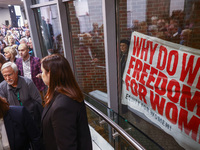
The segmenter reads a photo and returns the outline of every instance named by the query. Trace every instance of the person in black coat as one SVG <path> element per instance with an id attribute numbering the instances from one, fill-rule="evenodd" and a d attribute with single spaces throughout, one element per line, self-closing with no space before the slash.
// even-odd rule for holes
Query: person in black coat
<path id="1" fill-rule="evenodd" d="M 120 59 L 121 67 L 121 79 L 123 78 L 123 74 L 125 69 L 126 63 L 128 57 L 128 53 L 129 49 L 130 41 L 126 40 L 127 39 L 122 39 L 120 42 L 120 47 L 121 55 Z M 122 113 L 126 113 L 128 112 L 128 108 L 127 105 L 125 105 L 121 104 L 121 109 Z"/>
<path id="2" fill-rule="evenodd" d="M 26 108 L 22 106 L 10 106 L 4 98 L 0 97 L 0 119 L 4 118 L 3 119 L 3 123 L 5 127 L 6 133 L 2 135 L 4 136 L 5 138 L 7 134 L 7 138 L 9 145 L 7 145 L 8 148 L 9 146 L 11 150 L 29 150 L 32 146 L 32 150 L 41 150 L 40 135 L 40 133 L 33 120 Z"/>
<path id="3" fill-rule="evenodd" d="M 2 65 L 7 62 L 6 58 L 1 54 L 0 55 L 0 70 L 1 70 Z M 0 84 L 3 80 L 4 82 L 4 79 L 2 73 L 0 71 Z"/>
<path id="4" fill-rule="evenodd" d="M 122 76 L 125 68 L 125 67 L 128 55 L 129 47 L 130 43 L 131 42 L 125 39 L 122 39 L 120 42 L 120 46 L 121 56 L 120 60 L 121 64 L 121 71 L 122 75 L 121 73 Z"/>
<path id="5" fill-rule="evenodd" d="M 64 57 L 58 54 L 55 54 L 44 57 L 41 62 L 42 78 L 44 82 L 48 87 L 47 93 L 45 97 L 45 107 L 43 111 L 42 118 L 42 132 L 44 144 L 46 150 L 92 150 L 92 144 L 90 132 L 89 130 L 87 117 L 85 104 L 83 99 L 83 95 L 73 75 L 72 71 L 68 62 Z"/>
<path id="6" fill-rule="evenodd" d="M 47 17 L 46 23 L 49 37 L 50 42 L 53 46 L 54 40 L 54 35 L 53 28 L 52 24 L 51 24 L 49 19 Z"/>

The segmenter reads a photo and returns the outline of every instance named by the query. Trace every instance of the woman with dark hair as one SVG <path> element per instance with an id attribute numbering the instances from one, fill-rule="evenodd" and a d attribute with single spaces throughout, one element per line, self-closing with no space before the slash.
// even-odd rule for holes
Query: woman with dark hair
<path id="1" fill-rule="evenodd" d="M 4 98 L 0 97 L 0 136 L 1 134 L 0 143 L 0 149 L 3 150 L 29 150 L 32 146 L 32 150 L 39 150 L 41 149 L 40 138 L 40 134 L 33 120 L 27 110 L 22 106 L 10 106 Z"/>
<path id="2" fill-rule="evenodd" d="M 7 62 L 6 58 L 1 54 L 0 55 L 0 71 L 1 69 L 2 65 L 6 62 Z M 0 72 L 0 81 L 1 83 L 4 79 L 2 73 Z"/>
<path id="3" fill-rule="evenodd" d="M 4 41 L 1 41 L 2 44 L 1 45 L 0 53 L 4 55 L 4 48 L 8 46 L 7 45 Z"/>
<path id="4" fill-rule="evenodd" d="M 128 55 L 129 47 L 130 43 L 131 42 L 125 39 L 122 39 L 120 42 L 120 46 L 121 56 L 120 60 L 121 64 L 121 74 L 122 76 L 125 68 L 125 67 Z"/>
<path id="5" fill-rule="evenodd" d="M 41 62 L 42 78 L 44 82 L 48 87 L 47 93 L 45 97 L 45 107 L 43 111 L 42 118 L 42 129 L 44 145 L 46 150 L 92 150 L 91 137 L 88 125 L 86 110 L 84 102 L 82 93 L 76 81 L 69 64 L 67 60 L 62 56 L 58 54 L 54 54 L 49 56 L 44 57 Z"/>

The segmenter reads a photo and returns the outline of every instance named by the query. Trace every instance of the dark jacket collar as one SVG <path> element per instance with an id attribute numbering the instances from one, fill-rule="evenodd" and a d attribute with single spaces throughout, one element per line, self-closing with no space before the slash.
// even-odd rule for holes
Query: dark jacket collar
<path id="1" fill-rule="evenodd" d="M 42 122 L 45 116 L 54 102 L 56 98 L 59 93 L 57 92 L 55 92 L 54 96 L 50 103 L 46 106 L 45 106 L 42 114 L 41 121 Z"/>

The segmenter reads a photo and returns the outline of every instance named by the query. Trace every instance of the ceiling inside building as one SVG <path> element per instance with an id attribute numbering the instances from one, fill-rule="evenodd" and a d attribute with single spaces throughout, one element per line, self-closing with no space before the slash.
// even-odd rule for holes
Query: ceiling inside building
<path id="1" fill-rule="evenodd" d="M 23 1 L 21 0 L 0 0 L 0 8 L 8 8 L 8 5 L 18 5 L 23 6 Z"/>

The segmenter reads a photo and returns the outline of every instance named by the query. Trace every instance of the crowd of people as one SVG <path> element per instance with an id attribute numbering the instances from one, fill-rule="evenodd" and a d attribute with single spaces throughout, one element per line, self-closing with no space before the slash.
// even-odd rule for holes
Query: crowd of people
<path id="1" fill-rule="evenodd" d="M 148 35 L 156 37 L 172 42 L 183 45 L 188 46 L 192 46 L 191 41 L 192 40 L 191 37 L 193 31 L 194 23 L 191 18 L 185 21 L 185 15 L 183 11 L 179 10 L 175 10 L 174 12 L 173 10 L 171 17 L 162 17 L 152 16 L 149 22 L 145 21 L 134 20 L 132 21 L 132 25 L 130 28 L 131 32 L 135 31 Z"/>
<path id="2" fill-rule="evenodd" d="M 186 18 L 186 14 L 181 10 L 174 10 L 171 15 L 170 17 L 165 16 L 161 17 L 153 16 L 148 19 L 145 21 L 140 21 L 136 19 L 132 20 L 132 25 L 128 29 L 129 33 L 131 34 L 135 31 L 143 34 L 159 38 L 160 39 L 172 42 L 174 43 L 199 49 L 199 27 L 198 25 L 198 29 L 195 25 L 195 19 L 191 17 L 187 19 Z M 128 35 L 128 38 L 120 40 L 120 49 L 121 55 L 120 59 L 121 67 L 121 75 L 123 75 L 123 73 L 128 53 L 130 40 L 131 40 L 131 36 Z"/>
<path id="3" fill-rule="evenodd" d="M 0 31 L 0 44 L 1 48 L 0 61 L 0 129 L 0 133 L 3 138 L 0 138 L 0 149 L 10 150 L 50 150 L 83 149 L 92 150 L 92 142 L 87 119 L 86 108 L 84 102 L 83 95 L 76 81 L 69 64 L 64 56 L 57 54 L 50 55 L 45 57 L 41 60 L 37 57 L 32 56 L 34 55 L 33 48 L 29 30 L 27 26 L 23 28 L 14 28 L 3 26 Z"/>
<path id="4" fill-rule="evenodd" d="M 28 47 L 29 45 L 31 55 L 34 55 L 33 50 L 31 47 L 32 47 L 32 42 L 28 42 L 32 40 L 31 39 L 29 27 L 26 23 L 25 26 L 18 28 L 4 25 L 0 26 L 0 43 L 1 53 L 4 54 L 5 52 L 4 53 L 4 48 L 8 47 L 12 47 L 16 49 L 17 51 L 17 47 L 18 47 L 20 43 L 27 43 Z M 19 56 L 17 55 L 16 55 L 17 57 Z"/>
<path id="5" fill-rule="evenodd" d="M 79 39 L 80 49 L 84 50 L 84 56 L 88 56 L 89 57 L 88 60 L 93 63 L 99 64 L 97 65 L 101 65 L 103 66 L 102 62 L 105 58 L 104 51 L 102 47 L 98 46 L 99 43 L 103 43 L 103 25 L 99 27 L 98 23 L 96 22 L 95 21 L 92 25 L 92 29 L 91 31 L 79 34 L 78 35 Z"/>

